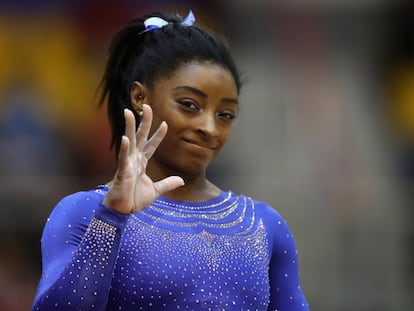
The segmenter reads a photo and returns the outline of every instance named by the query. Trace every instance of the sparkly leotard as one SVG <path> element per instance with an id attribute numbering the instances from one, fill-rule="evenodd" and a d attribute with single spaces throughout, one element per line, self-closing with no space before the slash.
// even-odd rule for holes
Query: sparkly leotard
<path id="1" fill-rule="evenodd" d="M 44 229 L 42 243 L 43 272 L 33 305 L 33 310 L 251 310 L 303 311 L 309 310 L 299 283 L 297 256 L 293 237 L 284 219 L 273 209 L 263 202 L 258 202 L 244 196 L 237 196 L 231 192 L 222 192 L 219 197 L 206 202 L 198 203 L 178 202 L 160 197 L 144 210 L 132 215 L 122 215 L 107 208 L 101 202 L 108 189 L 103 185 L 93 190 L 74 194 L 65 198 L 55 207 Z"/>

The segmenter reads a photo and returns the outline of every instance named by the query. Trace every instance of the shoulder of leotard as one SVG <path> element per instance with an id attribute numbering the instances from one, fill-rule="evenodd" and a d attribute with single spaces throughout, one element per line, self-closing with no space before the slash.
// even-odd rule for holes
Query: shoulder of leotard
<path id="1" fill-rule="evenodd" d="M 235 196 L 236 196 L 240 199 L 251 201 L 255 211 L 261 215 L 266 219 L 270 220 L 272 222 L 277 221 L 281 221 L 285 222 L 285 220 L 277 208 L 264 201 L 258 200 L 249 196 L 242 194 L 237 194 L 231 193 Z"/>
<path id="2" fill-rule="evenodd" d="M 61 199 L 60 202 L 69 201 L 87 200 L 85 201 L 93 200 L 102 200 L 103 198 L 106 194 L 109 188 L 105 185 L 100 185 L 93 188 L 86 190 L 82 190 L 68 194 Z"/>
<path id="3" fill-rule="evenodd" d="M 80 213 L 85 214 L 93 213 L 96 208 L 102 201 L 107 191 L 107 186 L 103 185 L 99 185 L 91 189 L 86 190 L 82 190 L 67 195 L 60 199 L 53 209 L 52 214 L 59 212 L 62 213 Z"/>

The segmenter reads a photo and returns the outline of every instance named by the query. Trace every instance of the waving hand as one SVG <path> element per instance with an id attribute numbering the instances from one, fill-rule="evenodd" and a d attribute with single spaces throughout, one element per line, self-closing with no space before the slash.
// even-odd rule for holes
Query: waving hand
<path id="1" fill-rule="evenodd" d="M 156 182 L 153 181 L 146 173 L 147 164 L 167 132 L 167 124 L 163 121 L 151 138 L 148 138 L 152 122 L 152 110 L 149 105 L 144 105 L 142 118 L 137 132 L 135 132 L 135 118 L 132 112 L 126 109 L 124 112 L 125 120 L 125 134 L 122 138 L 120 148 L 117 170 L 108 192 L 102 203 L 108 207 L 122 214 L 130 214 L 142 210 L 160 195 L 184 185 L 183 178 L 176 176 L 171 176 Z"/>

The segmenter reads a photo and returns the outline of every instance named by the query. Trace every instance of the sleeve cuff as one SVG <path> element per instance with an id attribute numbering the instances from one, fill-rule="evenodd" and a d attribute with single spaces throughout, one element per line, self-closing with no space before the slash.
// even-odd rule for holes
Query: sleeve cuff
<path id="1" fill-rule="evenodd" d="M 102 203 L 101 202 L 95 211 L 95 212 L 94 216 L 97 218 L 122 230 L 124 229 L 128 220 L 130 216 L 131 215 L 127 215 L 119 213 L 107 207 Z"/>

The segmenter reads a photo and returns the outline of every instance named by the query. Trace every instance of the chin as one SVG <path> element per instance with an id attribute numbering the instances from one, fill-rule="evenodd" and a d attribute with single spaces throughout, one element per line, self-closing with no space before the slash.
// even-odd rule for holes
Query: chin
<path id="1" fill-rule="evenodd" d="M 186 160 L 179 163 L 170 163 L 169 167 L 176 172 L 177 172 L 177 175 L 194 175 L 192 176 L 205 174 L 207 168 L 211 162 L 212 161 L 200 161 L 197 159 L 186 159 Z"/>
<path id="2" fill-rule="evenodd" d="M 179 167 L 178 170 L 179 171 L 184 175 L 204 175 L 207 169 L 208 165 L 205 164 L 203 165 L 192 163 L 194 164 L 189 163 L 187 164 Z"/>
<path id="3" fill-rule="evenodd" d="M 205 174 L 208 167 L 215 158 L 210 157 L 206 157 L 188 156 L 188 154 L 183 154 L 179 152 L 175 153 L 170 153 L 164 156 L 159 155 L 158 158 L 155 154 L 153 159 L 161 165 L 162 167 L 167 168 L 167 171 L 170 171 L 170 174 L 183 175 L 196 175 Z"/>

